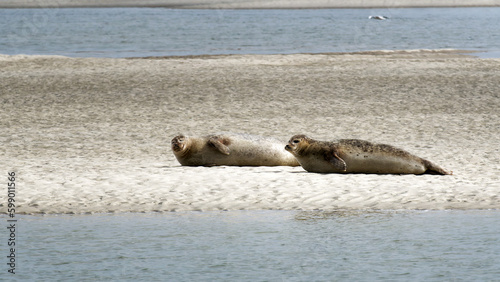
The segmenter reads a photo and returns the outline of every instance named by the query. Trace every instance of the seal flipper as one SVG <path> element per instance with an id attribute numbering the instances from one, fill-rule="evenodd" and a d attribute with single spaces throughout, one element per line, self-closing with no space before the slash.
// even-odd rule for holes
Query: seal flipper
<path id="1" fill-rule="evenodd" d="M 453 175 L 453 173 L 452 171 L 448 171 L 429 161 L 424 159 L 422 159 L 423 162 L 426 168 L 426 170 L 424 173 L 428 174 L 441 175 Z"/>
<path id="2" fill-rule="evenodd" d="M 209 138 L 208 143 L 210 145 L 217 149 L 217 150 L 223 154 L 228 155 L 230 154 L 230 149 L 224 144 L 221 141 L 217 136 L 213 136 Z"/>
<path id="3" fill-rule="evenodd" d="M 336 152 L 334 150 L 331 155 L 329 154 L 325 156 L 325 159 L 336 168 L 342 170 L 340 171 L 344 172 L 347 170 L 347 166 L 344 160 L 338 156 Z"/>

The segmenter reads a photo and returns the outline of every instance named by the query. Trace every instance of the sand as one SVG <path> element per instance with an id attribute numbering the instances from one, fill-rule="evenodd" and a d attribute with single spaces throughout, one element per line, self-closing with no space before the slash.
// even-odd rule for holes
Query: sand
<path id="1" fill-rule="evenodd" d="M 203 9 L 241 9 L 282 8 L 391 8 L 414 7 L 460 7 L 483 6 L 500 6 L 500 0 L 421 0 L 417 1 L 413 0 L 352 0 L 348 1 L 342 0 L 319 0 L 309 1 L 303 0 L 299 1 L 293 0 L 234 0 L 230 1 L 222 0 L 144 0 L 140 1 L 134 0 L 0 0 L 0 8 L 53 8 L 76 7 L 155 7 L 178 8 Z"/>
<path id="2" fill-rule="evenodd" d="M 500 171 L 500 59 L 481 59 L 460 55 L 452 51 L 415 51 L 398 52 L 387 51 L 344 54 L 241 55 L 122 59 L 102 58 L 72 58 L 53 56 L 0 55 L 1 135 L 0 162 L 5 184 L 9 170 L 17 174 L 15 199 L 18 213 L 30 214 L 177 211 L 245 210 L 341 210 L 500 209 Z M 413 175 L 315 174 L 306 172 L 300 167 L 181 167 L 170 150 L 170 139 L 178 134 L 203 135 L 220 131 L 240 132 L 281 138 L 284 142 L 295 134 L 306 134 L 317 139 L 357 138 L 398 146 L 455 172 L 453 176 Z M 0 212 L 6 213 L 7 191 L 0 194 Z"/>

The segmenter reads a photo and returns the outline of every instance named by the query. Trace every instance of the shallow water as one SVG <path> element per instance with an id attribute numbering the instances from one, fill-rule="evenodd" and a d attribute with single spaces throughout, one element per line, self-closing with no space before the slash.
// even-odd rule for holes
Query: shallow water
<path id="1" fill-rule="evenodd" d="M 500 277 L 500 213 L 496 211 L 423 211 L 401 212 L 393 211 L 371 212 L 355 211 L 317 212 L 277 211 L 235 211 L 231 212 L 202 212 L 160 213 L 78 216 L 21 216 L 18 222 L 18 279 L 42 281 L 98 281 L 111 280 L 130 281 L 140 279 L 146 281 L 403 281 L 494 281 Z"/>
<path id="2" fill-rule="evenodd" d="M 500 50 L 500 8 L 432 8 L 410 9 L 330 9 L 308 10 L 181 10 L 157 8 L 104 8 L 60 9 L 0 9 L 0 54 L 50 54 L 83 57 L 129 57 L 212 54 L 245 54 L 347 52 L 370 50 L 423 49 L 440 49 L 447 48 L 474 50 L 489 52 L 483 56 L 496 56 Z M 388 15 L 388 20 L 368 20 L 369 15 Z"/>

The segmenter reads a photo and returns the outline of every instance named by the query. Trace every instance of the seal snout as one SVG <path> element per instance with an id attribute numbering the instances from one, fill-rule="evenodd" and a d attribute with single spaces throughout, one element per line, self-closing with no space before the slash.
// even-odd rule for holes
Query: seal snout
<path id="1" fill-rule="evenodd" d="M 297 143 L 292 139 L 291 139 L 285 147 L 285 150 L 291 152 L 293 152 L 296 148 Z"/>

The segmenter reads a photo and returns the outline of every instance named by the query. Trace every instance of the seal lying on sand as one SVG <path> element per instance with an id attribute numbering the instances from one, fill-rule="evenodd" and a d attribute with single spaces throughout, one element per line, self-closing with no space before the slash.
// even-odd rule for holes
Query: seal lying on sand
<path id="1" fill-rule="evenodd" d="M 202 137 L 187 137 L 182 135 L 174 137 L 171 142 L 173 152 L 178 161 L 184 166 L 219 166 L 223 165 L 230 166 L 299 166 L 298 161 L 291 155 L 284 150 L 283 146 L 284 142 L 271 138 L 264 137 L 245 134 L 221 134 Z"/>
<path id="2" fill-rule="evenodd" d="M 342 139 L 335 142 L 325 142 L 313 140 L 304 135 L 295 135 L 290 140 L 285 149 L 295 156 L 303 168 L 309 172 L 328 173 L 368 173 L 391 174 L 422 174 L 426 173 L 448 175 L 452 174 L 452 172 L 447 171 L 429 161 L 413 155 L 408 152 L 390 145 L 372 143 L 367 141 L 355 139 Z"/>

